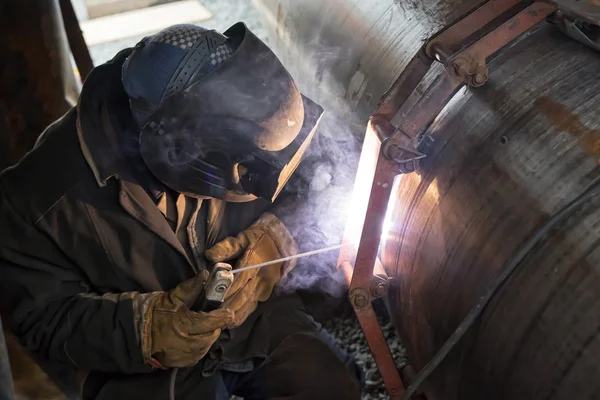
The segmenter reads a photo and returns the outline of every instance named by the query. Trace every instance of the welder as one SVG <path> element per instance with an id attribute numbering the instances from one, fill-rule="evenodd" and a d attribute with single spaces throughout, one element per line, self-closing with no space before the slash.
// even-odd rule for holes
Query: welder
<path id="1" fill-rule="evenodd" d="M 234 394 L 249 399 L 358 399 L 360 390 L 356 365 L 334 344 L 306 312 L 298 295 L 278 293 L 277 284 L 294 266 L 293 260 L 237 274 L 221 308 L 207 312 L 192 307 L 205 285 L 212 265 L 225 260 L 235 269 L 288 256 L 297 251 L 294 237 L 284 222 L 292 203 L 282 191 L 314 135 L 322 109 L 302 94 L 275 54 L 241 22 L 222 33 L 191 25 L 177 25 L 145 38 L 132 49 L 121 50 L 112 60 L 94 69 L 84 83 L 77 105 L 42 133 L 33 149 L 17 164 L 0 175 L 0 304 L 10 316 L 12 330 L 45 367 L 79 372 L 83 399 L 168 398 L 170 369 L 179 368 L 174 387 L 176 399 L 227 399 Z"/>

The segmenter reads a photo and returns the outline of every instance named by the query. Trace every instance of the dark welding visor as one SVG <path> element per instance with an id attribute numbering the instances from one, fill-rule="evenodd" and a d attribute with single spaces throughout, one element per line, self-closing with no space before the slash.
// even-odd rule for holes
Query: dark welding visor
<path id="1" fill-rule="evenodd" d="M 323 111 L 321 107 L 301 94 L 292 78 L 271 50 L 240 22 L 224 33 L 228 38 L 240 41 L 240 45 L 230 58 L 214 71 L 197 79 L 192 79 L 187 87 L 165 99 L 150 117 L 140 133 L 140 145 L 143 158 L 154 175 L 172 189 L 189 196 L 202 197 L 206 196 L 234 201 L 238 199 L 250 200 L 255 196 L 273 201 L 296 168 L 311 140 Z"/>

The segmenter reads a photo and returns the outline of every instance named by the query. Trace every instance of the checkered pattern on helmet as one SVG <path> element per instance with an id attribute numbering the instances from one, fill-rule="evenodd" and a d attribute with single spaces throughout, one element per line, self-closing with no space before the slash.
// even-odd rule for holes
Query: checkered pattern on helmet
<path id="1" fill-rule="evenodd" d="M 203 32 L 199 31 L 197 26 L 188 24 L 183 24 L 179 25 L 176 25 L 157 34 L 152 38 L 152 42 L 159 42 L 173 45 L 174 46 L 186 50 L 192 47 L 194 43 L 198 40 Z"/>
<path id="2" fill-rule="evenodd" d="M 210 56 L 210 64 L 213 66 L 217 66 L 223 63 L 231 57 L 233 50 L 230 43 L 225 43 L 219 46 L 218 46 L 216 50 Z"/>

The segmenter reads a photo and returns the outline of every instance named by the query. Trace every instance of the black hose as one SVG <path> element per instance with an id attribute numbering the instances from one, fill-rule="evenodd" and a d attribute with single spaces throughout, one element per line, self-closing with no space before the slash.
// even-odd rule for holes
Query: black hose
<path id="1" fill-rule="evenodd" d="M 531 251 L 545 236 L 549 231 L 572 215 L 580 206 L 600 193 L 600 176 L 590 183 L 584 191 L 568 204 L 556 213 L 538 230 L 531 236 L 512 258 L 508 260 L 502 268 L 500 274 L 491 282 L 486 291 L 479 301 L 469 312 L 465 318 L 428 364 L 419 372 L 412 383 L 403 394 L 402 400 L 409 400 L 414 393 L 439 365 L 470 328 L 481 314 L 492 298 L 515 270 L 519 266 L 521 262 Z"/>

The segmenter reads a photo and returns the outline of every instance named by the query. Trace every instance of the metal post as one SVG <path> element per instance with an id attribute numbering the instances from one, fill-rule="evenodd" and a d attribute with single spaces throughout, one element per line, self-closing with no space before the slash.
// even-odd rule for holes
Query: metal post
<path id="1" fill-rule="evenodd" d="M 79 89 L 69 57 L 68 45 L 59 6 L 57 0 L 20 0 L 18 1 L 0 1 L 0 90 L 0 170 L 15 163 L 32 147 L 40 133 L 51 123 L 60 117 L 76 103 Z"/>
<path id="2" fill-rule="evenodd" d="M 94 67 L 85 39 L 81 30 L 77 16 L 71 0 L 59 0 L 60 8 L 61 8 L 64 25 L 70 49 L 78 69 L 82 84 Z"/>
<path id="3" fill-rule="evenodd" d="M 7 348 L 2 327 L 2 322 L 0 318 L 0 400 L 14 400 L 14 393 L 13 384 L 9 361 Z"/>

